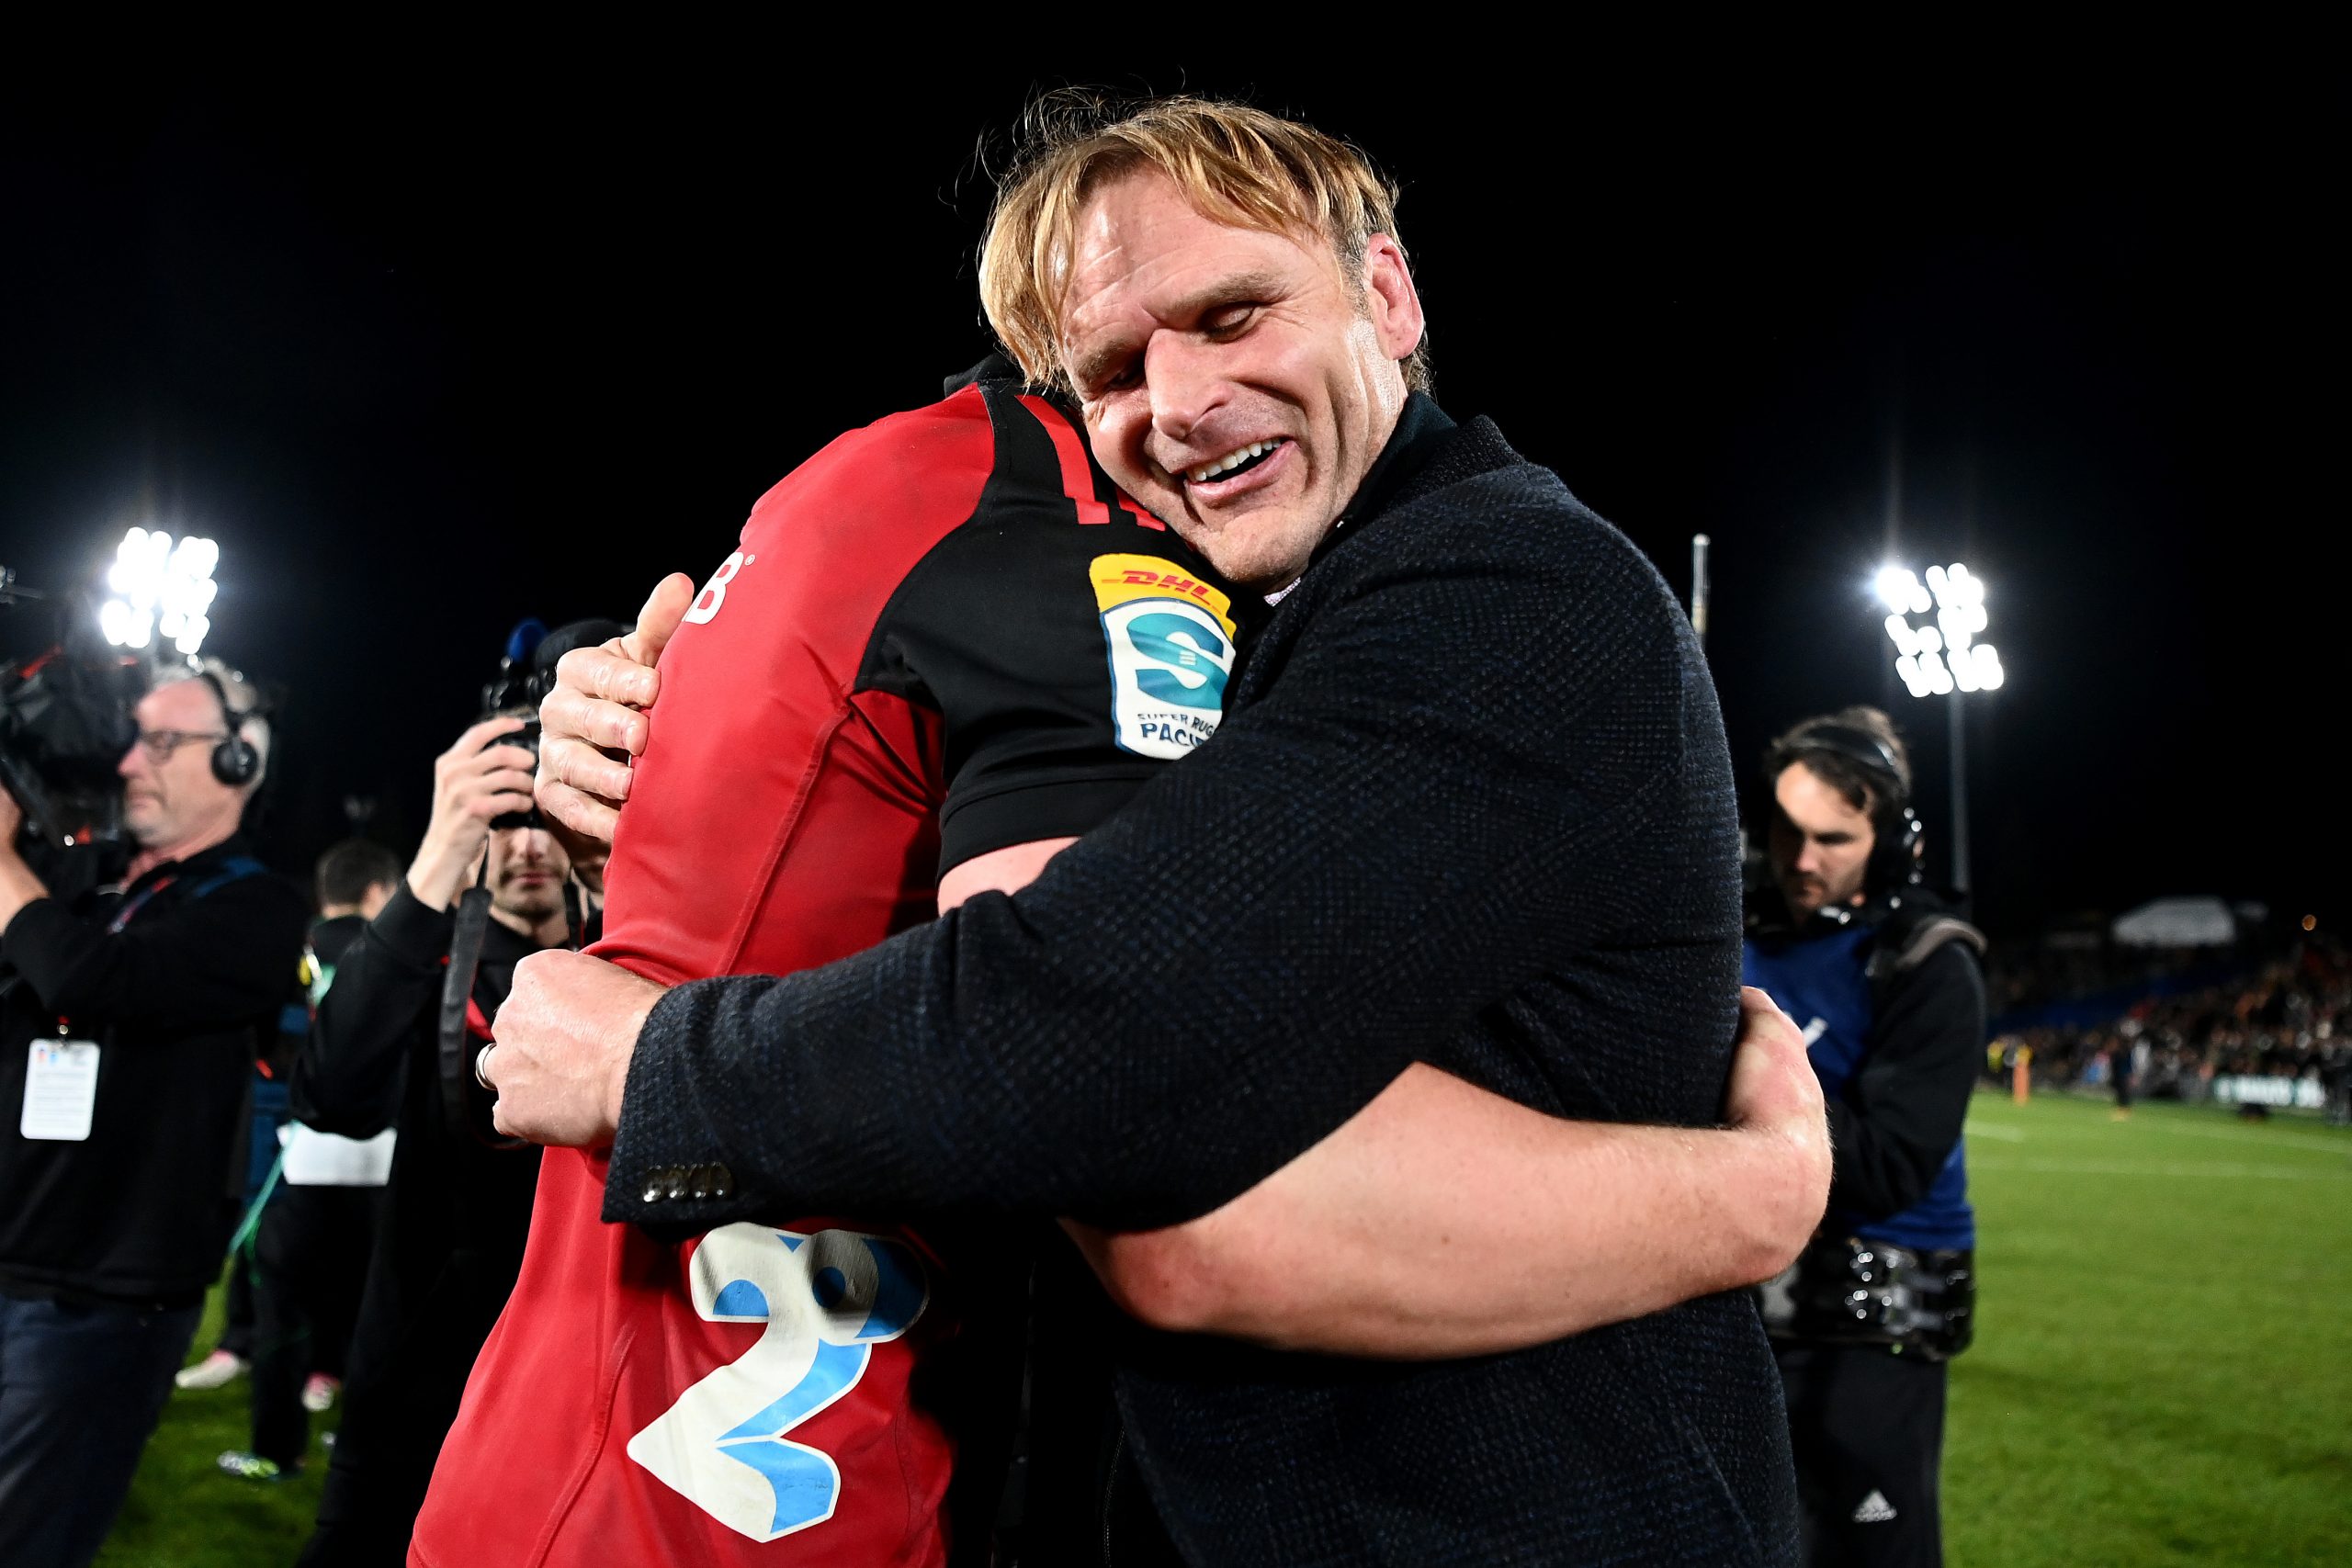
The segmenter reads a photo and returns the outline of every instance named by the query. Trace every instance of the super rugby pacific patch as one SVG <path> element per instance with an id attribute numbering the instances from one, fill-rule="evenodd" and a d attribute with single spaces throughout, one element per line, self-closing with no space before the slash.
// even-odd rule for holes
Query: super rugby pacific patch
<path id="1" fill-rule="evenodd" d="M 1115 739 L 1120 748 L 1140 755 L 1170 760 L 1185 756 L 1213 734 L 1221 719 L 1224 693 L 1234 661 L 1236 628 L 1227 594 L 1163 558 L 1141 555 L 1112 554 L 1093 558 L 1091 572 L 1106 642 L 1113 683 Z"/>

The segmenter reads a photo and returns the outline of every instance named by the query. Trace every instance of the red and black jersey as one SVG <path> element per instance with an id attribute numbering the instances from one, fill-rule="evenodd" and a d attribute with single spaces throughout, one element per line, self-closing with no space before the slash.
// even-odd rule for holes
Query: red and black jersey
<path id="1" fill-rule="evenodd" d="M 1110 484 L 1061 407 L 991 382 L 839 438 L 764 496 L 661 659 L 662 691 L 609 866 L 603 955 L 665 983 L 730 973 L 787 973 L 852 954 L 933 913 L 941 872 L 996 848 L 1085 832 L 1216 728 L 1238 634 L 1230 596 L 1166 528 Z M 773 1215 L 678 1243 L 600 1222 L 602 1154 L 548 1152 L 520 1280 L 477 1365 L 417 1525 L 410 1561 L 434 1568 L 477 1564 L 943 1563 L 955 1434 L 917 1392 L 919 1371 L 958 1330 L 957 1276 L 937 1239 L 876 1214 Z M 661 1174 L 683 1195 L 729 1179 L 706 1167 Z"/>

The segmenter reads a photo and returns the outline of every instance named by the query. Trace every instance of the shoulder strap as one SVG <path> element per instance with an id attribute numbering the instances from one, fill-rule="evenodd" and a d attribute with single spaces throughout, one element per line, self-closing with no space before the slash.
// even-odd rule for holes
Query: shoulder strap
<path id="1" fill-rule="evenodd" d="M 266 873 L 266 867 L 250 856 L 235 856 L 225 862 L 218 872 L 190 890 L 187 896 L 188 899 L 199 899 L 232 882 Z"/>
<path id="2" fill-rule="evenodd" d="M 1932 914 L 1899 927 L 1890 925 L 1882 932 L 1882 939 L 1869 963 L 1868 976 L 1875 983 L 1884 983 L 1916 970 L 1939 950 L 1955 942 L 1966 943 L 1981 957 L 1988 945 L 1983 933 L 1967 922 L 1949 915 Z"/>

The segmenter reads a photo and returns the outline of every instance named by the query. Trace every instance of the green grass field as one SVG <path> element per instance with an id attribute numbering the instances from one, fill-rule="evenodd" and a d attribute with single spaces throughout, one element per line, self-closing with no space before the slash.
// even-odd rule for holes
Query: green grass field
<path id="1" fill-rule="evenodd" d="M 2024 1107 L 1980 1095 L 1969 1125 L 1973 1187 L 1980 1215 L 1982 1291 L 1977 1346 L 1954 1364 L 1945 1475 L 1948 1559 L 1957 1568 L 2156 1568 L 2156 1564 L 2352 1564 L 2352 1132 L 2290 1116 L 2245 1124 L 2217 1110 L 2154 1104 L 2117 1123 L 2104 1102 L 2045 1096 Z M 212 1472 L 216 1452 L 245 1444 L 245 1384 L 175 1396 L 102 1563 L 113 1568 L 275 1568 L 292 1560 L 316 1503 L 321 1457 L 302 1479 L 274 1487 L 234 1482 Z"/>
<path id="2" fill-rule="evenodd" d="M 1944 1472 L 1949 1559 L 1962 1568 L 2006 1565 L 2352 1564 L 2352 1134 L 2296 1116 L 2245 1123 L 2218 1110 L 2149 1103 L 2117 1123 L 2104 1102 L 2043 1096 L 2023 1107 L 1980 1094 L 1969 1122 L 1972 1190 L 1979 1213 L 1980 1314 L 1976 1347 L 1954 1363 Z"/>

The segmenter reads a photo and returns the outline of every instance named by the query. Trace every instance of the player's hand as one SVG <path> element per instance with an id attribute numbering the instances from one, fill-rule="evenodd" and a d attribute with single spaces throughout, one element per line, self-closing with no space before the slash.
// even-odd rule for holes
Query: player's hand
<path id="1" fill-rule="evenodd" d="M 1747 1196 L 1763 1200 L 1758 1210 L 1769 1235 L 1767 1250 L 1783 1258 L 1765 1277 L 1793 1261 L 1817 1225 L 1826 1208 L 1831 1171 L 1831 1156 L 1824 1098 L 1799 1028 L 1759 988 L 1742 988 L 1741 1024 L 1727 1095 L 1726 1118 L 1731 1128 L 1758 1139 L 1757 1186 Z"/>
<path id="2" fill-rule="evenodd" d="M 408 876 L 411 891 L 430 908 L 447 908 L 487 843 L 492 820 L 504 814 L 527 812 L 533 807 L 532 755 L 527 749 L 500 741 L 524 729 L 524 718 L 509 716 L 483 720 L 469 728 L 435 762 L 433 813 Z"/>
<path id="3" fill-rule="evenodd" d="M 601 959 L 565 950 L 548 950 L 526 956 L 515 967 L 511 992 L 494 1018 L 495 1043 L 481 1054 L 477 1070 L 496 1094 L 493 1124 L 504 1134 L 556 1146 L 597 1147 L 610 1145 L 616 1127 L 629 1063 L 645 1019 L 667 988 Z"/>
<path id="4" fill-rule="evenodd" d="M 0 855 L 14 855 L 17 839 L 23 827 L 25 818 L 21 806 L 5 786 L 0 786 Z"/>
<path id="5" fill-rule="evenodd" d="M 542 730 L 537 795 L 541 810 L 577 862 L 587 847 L 582 840 L 609 845 L 631 782 L 630 761 L 643 752 L 650 732 L 650 712 L 659 693 L 658 660 L 694 599 L 695 583 L 684 574 L 671 574 L 654 588 L 630 633 L 592 649 L 573 649 L 557 663 L 557 684 L 540 705 Z"/>

